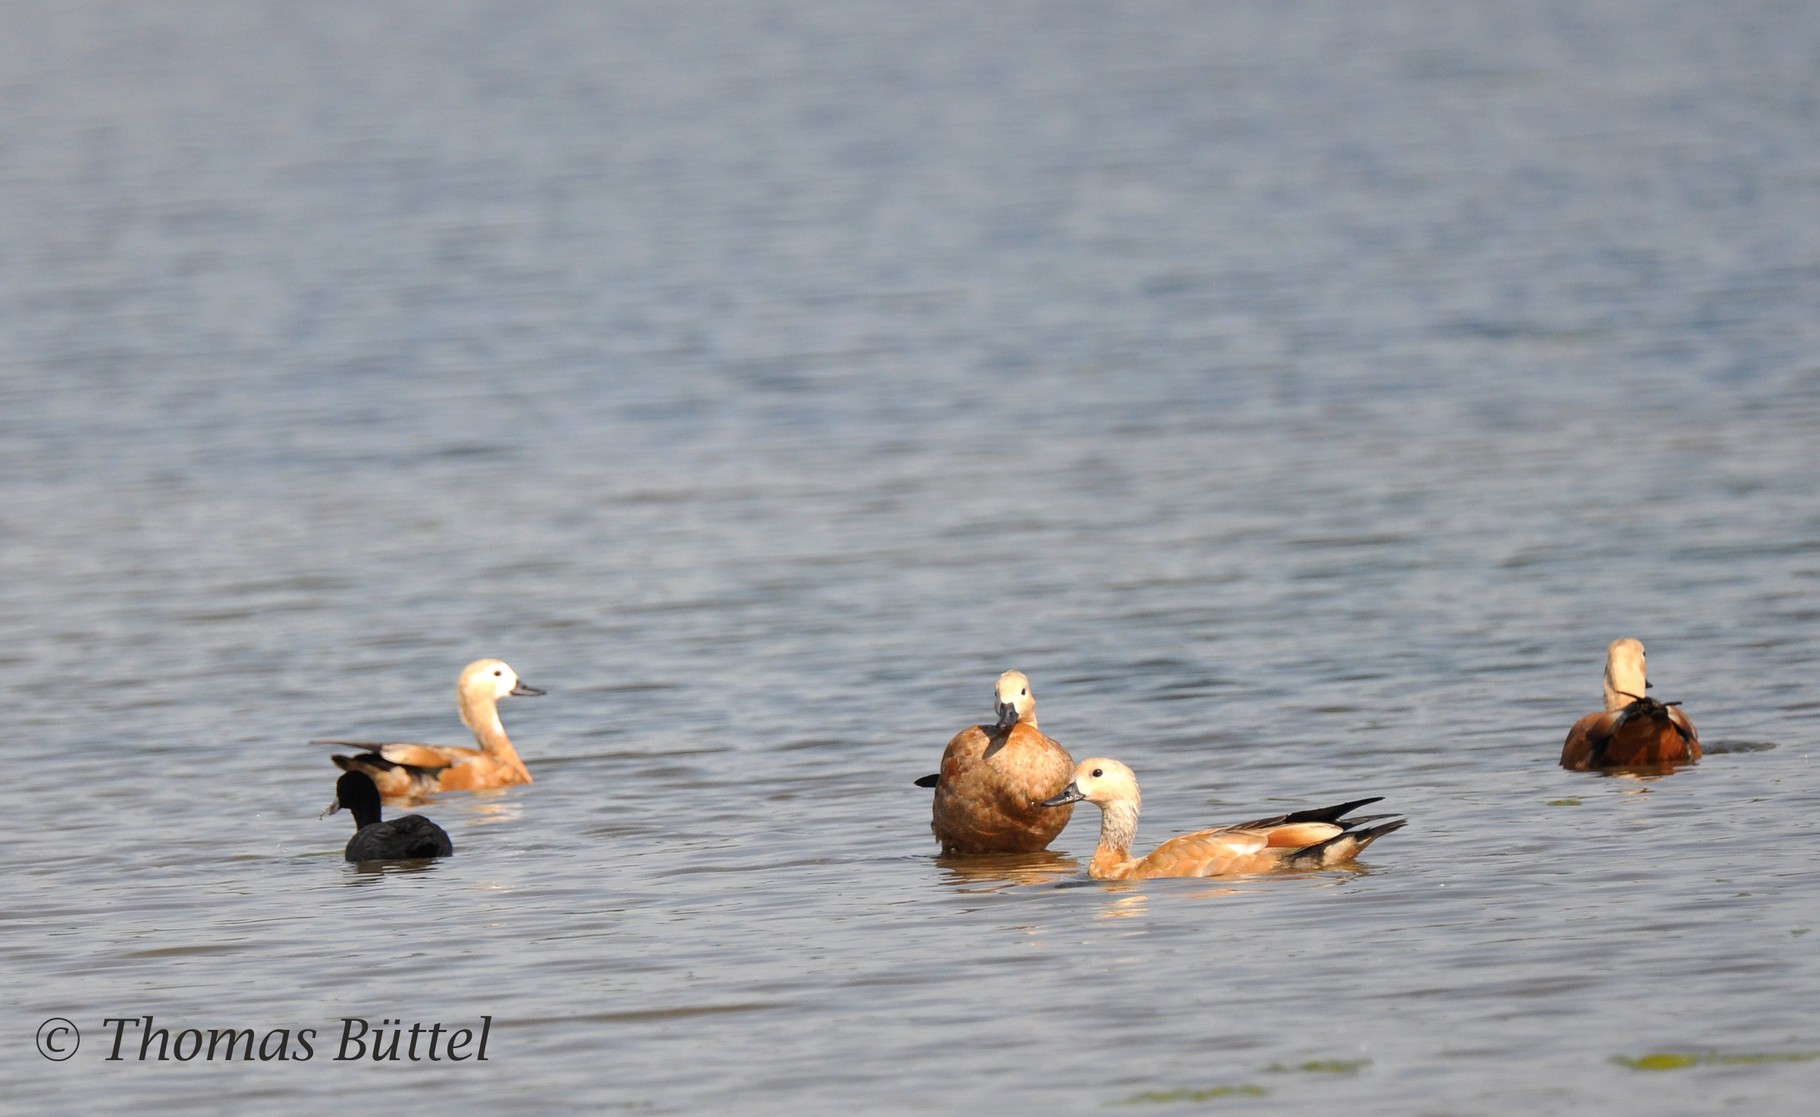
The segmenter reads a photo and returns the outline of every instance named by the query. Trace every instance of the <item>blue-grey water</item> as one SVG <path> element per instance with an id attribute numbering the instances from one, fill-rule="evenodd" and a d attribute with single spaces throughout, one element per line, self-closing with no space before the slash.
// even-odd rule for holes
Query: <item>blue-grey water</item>
<path id="1" fill-rule="evenodd" d="M 1820 164 L 1820 6 L 1790 4 L 118 3 L 0 4 L 0 673 L 8 699 L 0 1059 L 5 1109 L 18 1112 L 1103 1112 L 1451 1114 L 1805 1112 L 1820 1085 Z M 1049 863 L 985 867 L 937 860 L 921 777 L 1010 666 L 1031 674 L 1045 729 L 1076 753 L 1123 758 L 1145 781 L 1140 844 L 1218 822 L 1372 793 L 1411 819 L 1351 873 L 1099 886 L 1084 878 L 1098 817 L 1083 807 Z M 456 671 L 497 655 L 550 694 L 504 706 L 535 785 L 430 802 L 458 854 L 421 872 L 361 872 L 341 861 L 346 816 L 318 820 L 336 774 L 315 736 L 466 742 L 451 699 Z M 1625 634 L 1647 642 L 1656 696 L 1685 703 L 1713 755 L 1655 781 L 1563 773 L 1554 764 L 1567 725 L 1598 705 L 1604 644 Z M 115 1018 L 169 1029 L 317 1030 L 310 1061 L 140 1060 L 138 1023 L 110 1061 Z M 474 1027 L 490 1016 L 487 1062 L 337 1062 L 343 1018 Z M 73 1058 L 43 1059 L 33 1036 L 53 1016 L 82 1031 Z"/>

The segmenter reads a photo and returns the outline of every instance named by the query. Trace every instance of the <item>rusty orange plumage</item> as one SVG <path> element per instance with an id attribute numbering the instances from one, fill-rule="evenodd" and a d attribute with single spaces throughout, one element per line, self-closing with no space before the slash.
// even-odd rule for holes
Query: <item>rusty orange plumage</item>
<path id="1" fill-rule="evenodd" d="M 1072 811 L 1046 808 L 1040 804 L 1063 789 L 1074 767 L 1067 750 L 1038 730 L 1034 698 L 1027 678 L 1019 671 L 1006 671 L 995 684 L 996 724 L 968 726 L 946 745 L 938 775 L 917 782 L 935 787 L 931 827 L 945 853 L 972 854 L 1035 852 L 1044 849 L 1065 828 Z"/>
<path id="2" fill-rule="evenodd" d="M 333 756 L 334 763 L 344 770 L 365 772 L 386 800 L 408 801 L 441 791 L 481 789 L 531 783 L 532 777 L 506 734 L 498 714 L 497 702 L 507 696 L 539 696 L 545 692 L 522 682 L 511 667 L 499 659 L 482 659 L 468 665 L 462 672 L 456 685 L 459 715 L 475 736 L 478 748 L 398 742 L 365 742 L 345 740 L 319 740 L 314 743 L 365 750 L 358 756 Z"/>
<path id="3" fill-rule="evenodd" d="M 1404 827 L 1406 820 L 1392 816 L 1344 817 L 1358 808 L 1381 800 L 1374 797 L 1191 833 L 1170 839 L 1142 858 L 1131 855 L 1141 801 L 1137 780 L 1129 767 L 1109 758 L 1091 758 L 1078 765 L 1067 788 L 1046 802 L 1056 807 L 1079 801 L 1091 802 L 1102 810 L 1101 834 L 1088 873 L 1097 881 L 1168 877 L 1228 877 L 1296 868 L 1327 868 L 1348 863 L 1377 838 Z"/>
<path id="4" fill-rule="evenodd" d="M 1561 767 L 1579 771 L 1627 767 L 1659 767 L 1696 762 L 1703 755 L 1695 726 L 1675 703 L 1664 703 L 1644 695 L 1648 687 L 1644 645 L 1633 637 L 1616 639 L 1609 645 L 1604 677 L 1604 709 L 1581 717 L 1569 730 L 1560 759 Z"/>

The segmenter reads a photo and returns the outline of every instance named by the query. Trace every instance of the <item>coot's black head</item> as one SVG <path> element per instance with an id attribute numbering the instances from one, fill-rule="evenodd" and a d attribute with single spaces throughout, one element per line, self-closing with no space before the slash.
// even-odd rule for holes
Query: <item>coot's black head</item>
<path id="1" fill-rule="evenodd" d="M 357 770 L 349 770 L 342 775 L 337 783 L 336 796 L 338 806 L 349 810 L 353 815 L 357 830 L 381 821 L 381 799 L 373 780 L 364 772 Z"/>

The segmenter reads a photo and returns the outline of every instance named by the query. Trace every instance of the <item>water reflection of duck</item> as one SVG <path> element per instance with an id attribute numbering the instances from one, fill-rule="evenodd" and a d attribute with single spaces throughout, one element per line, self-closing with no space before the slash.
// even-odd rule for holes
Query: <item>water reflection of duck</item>
<path id="1" fill-rule="evenodd" d="M 478 789 L 530 783 L 533 779 L 505 733 L 497 711 L 497 702 L 507 696 L 540 696 L 545 692 L 523 683 L 509 665 L 499 659 L 482 659 L 468 665 L 459 676 L 457 687 L 458 708 L 462 721 L 473 733 L 480 748 L 389 742 L 364 742 L 345 740 L 319 740 L 312 743 L 367 750 L 362 756 L 333 756 L 335 764 L 345 770 L 366 772 L 386 799 L 406 800 L 441 791 Z"/>
<path id="2" fill-rule="evenodd" d="M 1067 782 L 1074 763 L 1064 748 L 1038 730 L 1034 698 L 1027 678 L 1019 671 L 1006 671 L 995 684 L 995 725 L 969 726 L 946 745 L 939 773 L 916 782 L 935 788 L 931 826 L 945 854 L 981 854 L 1033 852 L 1044 849 L 1066 826 L 1072 812 L 1044 809 L 1043 801 L 1057 794 Z"/>
<path id="3" fill-rule="evenodd" d="M 1353 810 L 1382 799 L 1375 797 L 1182 835 L 1166 841 L 1145 857 L 1133 858 L 1130 852 L 1140 810 L 1140 793 L 1134 773 L 1121 762 L 1103 758 L 1083 760 L 1066 789 L 1045 802 L 1055 807 L 1085 799 L 1103 811 L 1099 842 L 1089 867 L 1090 876 L 1097 880 L 1229 876 L 1292 868 L 1325 868 L 1349 862 L 1376 838 L 1405 826 L 1401 818 L 1362 829 L 1357 828 L 1392 816 L 1343 817 Z"/>
<path id="4" fill-rule="evenodd" d="M 1615 640 L 1609 645 L 1604 677 L 1604 709 L 1582 717 L 1569 730 L 1559 762 L 1563 768 L 1581 771 L 1606 768 L 1679 764 L 1695 762 L 1703 755 L 1696 729 L 1676 703 L 1664 703 L 1643 695 L 1648 683 L 1644 647 L 1638 639 L 1626 637 Z"/>
<path id="5" fill-rule="evenodd" d="M 363 771 L 351 770 L 342 775 L 337 784 L 336 797 L 324 814 L 347 808 L 354 817 L 356 832 L 345 847 L 344 858 L 351 862 L 414 859 L 451 856 L 453 852 L 452 844 L 446 832 L 434 822 L 420 815 L 413 814 L 382 822 L 380 796 L 372 780 Z"/>
<path id="6" fill-rule="evenodd" d="M 1081 867 L 1079 861 L 1065 854 L 1047 849 L 1030 853 L 962 856 L 945 856 L 937 859 L 937 864 L 949 873 L 953 884 L 988 888 L 1007 885 L 1025 885 L 1057 880 L 1074 875 Z"/>

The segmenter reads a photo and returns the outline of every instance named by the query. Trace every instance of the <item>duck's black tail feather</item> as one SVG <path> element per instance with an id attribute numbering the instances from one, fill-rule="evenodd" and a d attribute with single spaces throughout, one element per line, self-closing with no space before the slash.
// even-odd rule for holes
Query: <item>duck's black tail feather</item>
<path id="1" fill-rule="evenodd" d="M 1353 859 L 1377 838 L 1407 826 L 1407 819 L 1397 818 L 1383 824 L 1358 830 L 1350 830 L 1291 854 L 1286 860 L 1291 866 L 1312 868 L 1327 867 L 1344 863 Z"/>
<path id="2" fill-rule="evenodd" d="M 1375 796 L 1322 808 L 1308 809 L 1279 816 L 1237 824 L 1233 829 L 1260 829 L 1290 824 L 1314 822 L 1335 823 L 1347 828 L 1366 822 L 1392 816 L 1380 815 L 1342 821 L 1344 815 L 1360 807 L 1383 800 L 1383 796 Z"/>

